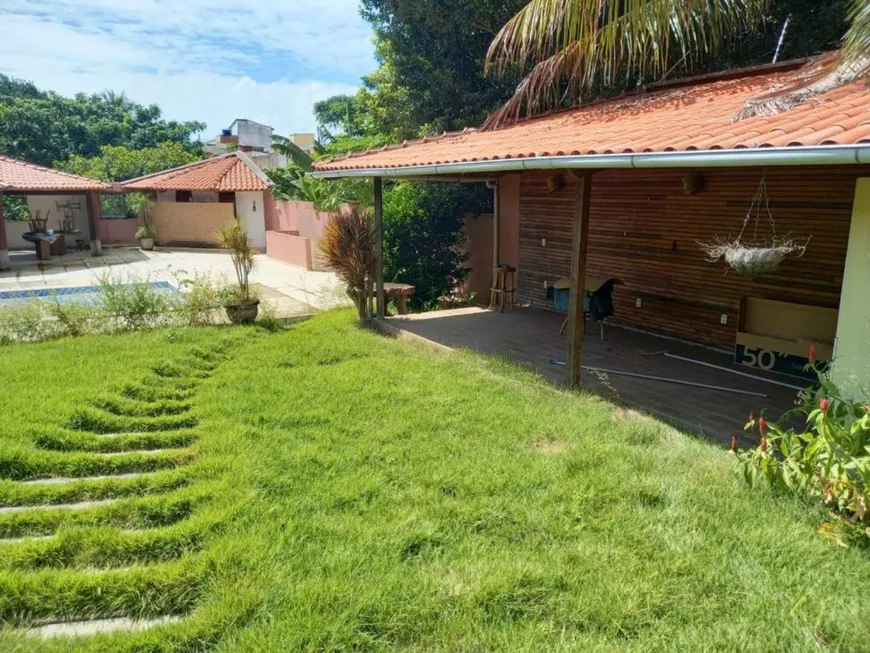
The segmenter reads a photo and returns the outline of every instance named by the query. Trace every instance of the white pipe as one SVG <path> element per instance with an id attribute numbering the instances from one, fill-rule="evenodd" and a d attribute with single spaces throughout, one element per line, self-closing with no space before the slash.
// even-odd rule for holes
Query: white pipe
<path id="1" fill-rule="evenodd" d="M 762 398 L 768 398 L 767 394 L 722 386 L 713 385 L 687 381 L 681 379 L 614 370 L 587 366 L 580 366 L 583 370 L 626 377 L 657 381 L 685 386 L 694 387 Z M 550 360 L 551 365 L 567 366 L 566 362 L 555 360 Z"/>
<path id="2" fill-rule="evenodd" d="M 748 378 L 758 381 L 800 391 L 806 388 L 763 377 L 722 366 L 691 358 L 685 357 L 664 352 L 664 356 L 672 359 L 694 364 L 726 372 Z"/>
<path id="3" fill-rule="evenodd" d="M 645 168 L 784 166 L 807 165 L 842 165 L 870 163 L 870 144 L 853 145 L 807 146 L 700 151 L 564 156 L 547 156 L 516 159 L 507 159 L 401 167 L 314 171 L 311 176 L 327 179 L 355 177 L 407 177 L 514 172 L 526 170 L 569 169 L 620 169 Z"/>

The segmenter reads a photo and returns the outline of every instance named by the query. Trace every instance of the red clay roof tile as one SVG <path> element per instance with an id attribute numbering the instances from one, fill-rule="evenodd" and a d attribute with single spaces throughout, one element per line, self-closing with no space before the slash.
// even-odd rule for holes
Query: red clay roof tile
<path id="1" fill-rule="evenodd" d="M 268 179 L 248 157 L 238 152 L 231 153 L 151 175 L 123 182 L 121 185 L 124 190 L 159 191 L 172 190 L 195 191 L 228 192 L 261 191 L 269 189 L 270 185 Z"/>
<path id="2" fill-rule="evenodd" d="M 806 73 L 805 68 L 794 66 L 732 75 L 724 79 L 713 76 L 602 101 L 572 110 L 557 112 L 491 131 L 469 130 L 425 139 L 315 164 L 318 171 L 401 167 L 548 156 L 712 150 L 773 147 L 856 144 L 870 140 L 870 93 L 863 82 L 853 83 L 816 96 L 786 111 L 770 116 L 759 116 L 735 120 L 747 101 L 787 85 Z"/>
<path id="3" fill-rule="evenodd" d="M 110 190 L 112 185 L 91 179 L 60 171 L 0 155 L 0 191 L 15 191 L 19 192 L 34 191 L 69 191 Z"/>

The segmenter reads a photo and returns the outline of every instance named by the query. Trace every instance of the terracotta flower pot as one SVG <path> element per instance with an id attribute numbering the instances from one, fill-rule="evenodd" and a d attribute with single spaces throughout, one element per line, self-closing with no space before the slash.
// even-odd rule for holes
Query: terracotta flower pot
<path id="1" fill-rule="evenodd" d="M 255 298 L 246 302 L 239 302 L 227 303 L 224 307 L 228 318 L 233 324 L 248 325 L 255 323 L 258 314 L 258 309 L 260 301 Z"/>

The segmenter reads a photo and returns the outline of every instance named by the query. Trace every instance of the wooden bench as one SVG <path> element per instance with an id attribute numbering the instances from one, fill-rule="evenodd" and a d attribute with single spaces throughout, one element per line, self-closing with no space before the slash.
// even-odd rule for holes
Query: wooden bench
<path id="1" fill-rule="evenodd" d="M 396 298 L 397 302 L 397 309 L 399 314 L 403 315 L 407 314 L 407 299 L 415 294 L 415 286 L 406 284 L 394 283 L 384 283 L 384 289 L 386 298 Z"/>

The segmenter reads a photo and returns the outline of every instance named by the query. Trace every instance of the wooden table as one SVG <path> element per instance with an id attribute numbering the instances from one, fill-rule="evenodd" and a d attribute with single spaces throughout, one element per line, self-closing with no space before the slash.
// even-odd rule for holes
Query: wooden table
<path id="1" fill-rule="evenodd" d="M 396 298 L 398 312 L 401 316 L 407 314 L 407 298 L 415 295 L 415 286 L 406 284 L 394 283 L 384 283 L 385 298 L 389 299 L 391 297 Z"/>

